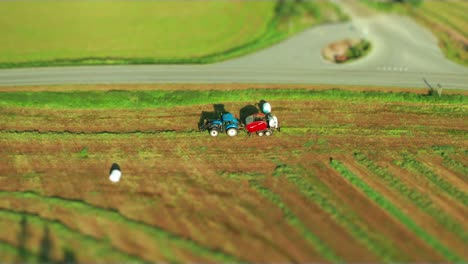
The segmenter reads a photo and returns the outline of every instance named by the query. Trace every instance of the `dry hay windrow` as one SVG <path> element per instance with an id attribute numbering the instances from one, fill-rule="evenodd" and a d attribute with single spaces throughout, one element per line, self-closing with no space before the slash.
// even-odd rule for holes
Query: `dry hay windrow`
<path id="1" fill-rule="evenodd" d="M 414 235 L 403 227 L 399 222 L 391 217 L 381 208 L 376 204 L 367 198 L 365 194 L 355 188 L 348 182 L 344 179 L 327 164 L 323 164 L 314 166 L 317 171 L 317 175 L 327 186 L 331 190 L 333 190 L 335 203 L 346 210 L 346 214 L 352 217 L 354 223 L 361 227 L 368 235 L 370 240 L 381 248 L 382 253 L 390 255 L 391 259 L 396 259 L 399 261 L 416 261 L 424 258 L 424 254 L 427 259 L 428 257 L 427 253 L 431 255 L 430 259 L 441 259 L 417 239 L 409 239 Z M 407 244 L 410 240 L 414 247 L 419 248 L 420 254 L 408 251 L 408 248 L 401 245 Z M 392 241 L 393 245 L 388 242 Z"/>
<path id="2" fill-rule="evenodd" d="M 308 198 L 292 183 L 285 178 L 286 177 L 270 177 L 266 182 L 264 182 L 265 187 L 278 194 L 284 202 L 297 217 L 303 221 L 303 223 L 308 230 L 317 236 L 321 243 L 330 248 L 338 256 L 347 256 L 343 259 L 347 261 L 377 261 L 379 258 L 370 250 L 360 243 L 356 243 L 355 239 L 348 231 L 345 226 L 338 224 L 333 218 L 321 205 L 308 201 Z M 335 238 L 340 237 L 340 239 Z"/>
<path id="3" fill-rule="evenodd" d="M 461 258 L 467 258 L 462 249 L 465 242 L 453 229 L 443 227 L 443 231 L 436 230 L 439 219 L 401 195 L 355 159 L 354 153 L 364 153 L 379 166 L 383 167 L 403 184 L 430 198 L 436 208 L 466 229 L 466 206 L 435 185 L 413 164 L 413 169 L 401 165 L 398 161 L 410 159 L 445 179 L 449 185 L 466 191 L 467 183 L 463 173 L 466 156 L 466 109 L 461 105 L 425 104 L 410 102 L 372 102 L 328 100 L 292 101 L 285 99 L 271 101 L 274 112 L 280 119 L 282 130 L 270 137 L 248 136 L 241 132 L 235 139 L 222 134 L 215 138 L 197 131 L 201 112 L 214 110 L 212 105 L 179 106 L 154 109 L 63 109 L 0 107 L 0 172 L 1 208 L 14 214 L 5 224 L 15 226 L 13 234 L 0 233 L 0 239 L 17 248 L 21 213 L 39 223 L 55 221 L 84 236 L 93 237 L 99 245 L 115 248 L 125 254 L 147 261 L 184 261 L 218 262 L 224 260 L 263 262 L 299 262 L 324 261 L 336 258 L 347 262 L 366 261 L 442 261 L 448 260 L 421 237 L 344 178 L 329 165 L 329 158 L 340 160 L 352 171 L 438 241 L 455 252 Z M 56 232 L 51 229 L 53 236 L 52 259 L 59 260 L 65 256 L 60 247 L 68 241 L 62 231 Z M 113 185 L 108 179 L 109 167 L 115 161 L 122 167 L 122 181 Z M 35 227 L 31 240 L 24 248 L 37 255 L 42 227 Z M 77 252 L 82 239 L 70 244 L 78 260 L 85 260 L 92 256 L 92 251 Z M 237 110 L 252 102 L 223 102 L 226 109 L 238 115 Z"/>
<path id="4" fill-rule="evenodd" d="M 408 229 L 412 233 L 429 246 L 435 251 L 434 253 L 446 259 L 456 262 L 461 261 L 463 258 L 459 256 L 446 246 L 441 243 L 438 238 L 434 237 L 421 227 L 415 223 L 411 216 L 402 211 L 402 210 L 383 195 L 370 186 L 364 181 L 362 180 L 361 176 L 356 175 L 340 162 L 336 160 L 330 160 L 330 166 L 338 172 L 338 173 L 355 187 L 365 194 L 365 196 L 376 204 L 393 218 Z M 435 259 L 435 256 L 430 257 Z"/>
<path id="5" fill-rule="evenodd" d="M 413 220 L 426 231 L 437 237 L 445 244 L 462 256 L 466 255 L 464 248 L 467 241 L 466 238 L 466 225 L 463 223 L 457 223 L 452 220 L 448 225 L 456 224 L 459 228 L 450 230 L 441 226 L 441 223 L 437 221 L 439 219 L 428 213 L 428 210 L 422 210 L 417 204 L 410 200 L 395 189 L 390 187 L 388 183 L 375 176 L 374 172 L 370 171 L 363 166 L 357 163 L 355 159 L 350 157 L 343 157 L 340 161 L 353 173 L 360 176 L 369 186 L 385 196 L 389 201 L 402 209 L 406 214 L 411 215 Z M 421 253 L 418 258 L 412 261 L 420 261 L 424 260 L 428 250 L 427 245 L 423 245 L 422 241 L 415 241 L 415 244 L 406 248 L 413 249 L 419 247 L 423 247 L 417 251 Z M 413 192 L 410 196 L 416 196 Z"/>
<path id="6" fill-rule="evenodd" d="M 438 208 L 448 215 L 454 218 L 457 222 L 462 223 L 466 222 L 467 217 L 466 212 L 466 208 L 455 203 L 445 194 L 439 190 L 436 186 L 430 184 L 428 180 L 423 178 L 415 172 L 409 172 L 397 165 L 393 164 L 393 160 L 384 163 L 387 169 L 391 174 L 396 176 L 400 180 L 406 184 L 404 185 L 410 186 L 414 188 L 426 197 L 430 197 L 430 201 Z M 412 175 L 412 177 L 408 177 L 407 175 Z"/>
<path id="7" fill-rule="evenodd" d="M 74 261 L 89 261 L 104 260 L 103 256 L 107 257 L 105 259 L 117 261 L 121 260 L 136 262 L 143 262 L 139 259 L 121 251 L 109 244 L 104 240 L 98 240 L 91 236 L 79 232 L 66 226 L 62 222 L 40 217 L 36 214 L 23 211 L 19 208 L 11 209 L 5 209 L 3 205 L 0 211 L 0 226 L 3 230 L 7 230 L 10 232 L 2 232 L 0 239 L 4 243 L 14 247 L 19 251 L 16 257 L 15 261 L 24 261 L 28 254 L 38 256 L 40 261 L 57 261 L 66 260 L 66 253 L 72 253 Z"/>

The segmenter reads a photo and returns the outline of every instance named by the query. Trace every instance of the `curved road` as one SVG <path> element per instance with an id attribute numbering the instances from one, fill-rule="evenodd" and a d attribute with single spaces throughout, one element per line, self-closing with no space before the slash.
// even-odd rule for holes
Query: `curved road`
<path id="1" fill-rule="evenodd" d="M 431 85 L 440 85 L 444 88 L 468 90 L 468 68 L 454 63 L 446 59 L 438 47 L 436 38 L 428 31 L 408 18 L 395 15 L 378 15 L 365 18 L 358 16 L 345 3 L 341 3 L 352 17 L 352 22 L 318 26 L 305 31 L 298 35 L 274 46 L 249 55 L 223 62 L 207 65 L 140 65 L 57 67 L 10 69 L 0 70 L 0 86 L 67 84 L 157 83 L 290 83 L 313 84 L 338 84 L 409 87 L 427 87 L 425 80 Z M 369 55 L 355 62 L 342 65 L 333 64 L 322 59 L 320 51 L 326 44 L 347 37 L 367 37 L 373 44 L 373 49 Z"/>

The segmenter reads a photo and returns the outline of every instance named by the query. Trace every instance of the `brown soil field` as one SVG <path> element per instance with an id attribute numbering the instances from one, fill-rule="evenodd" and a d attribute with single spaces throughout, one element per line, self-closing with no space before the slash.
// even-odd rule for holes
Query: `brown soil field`
<path id="1" fill-rule="evenodd" d="M 269 100 L 283 128 L 269 137 L 248 136 L 243 130 L 234 138 L 221 134 L 215 138 L 197 130 L 201 112 L 214 110 L 209 104 L 151 109 L 59 109 L 0 106 L 0 251 L 1 261 L 28 261 L 23 249 L 33 255 L 32 259 L 60 262 L 73 255 L 73 262 L 198 262 L 206 263 L 233 262 L 462 262 L 468 260 L 467 246 L 468 210 L 463 202 L 468 190 L 467 178 L 461 171 L 467 167 L 466 156 L 468 144 L 466 119 L 468 114 L 463 103 L 453 105 L 417 102 L 396 102 L 329 100 Z M 431 201 L 431 205 L 465 231 L 460 233 L 441 225 L 433 214 L 392 187 L 389 183 L 356 159 L 355 153 L 364 153 L 368 161 L 382 168 L 408 188 L 412 188 Z M 351 180 L 332 165 L 331 160 L 338 160 L 351 173 L 380 195 L 399 212 L 384 206 L 356 180 Z M 219 102 L 238 117 L 241 107 L 258 103 L 253 97 L 251 102 Z M 122 179 L 117 184 L 109 181 L 109 168 L 115 161 L 122 168 Z M 434 184 L 426 170 L 445 180 L 448 186 Z M 446 163 L 436 147 L 442 147 L 455 166 Z M 198 89 L 195 85 L 173 85 L 166 89 Z M 38 90 L 60 90 L 64 87 L 37 87 Z M 449 188 L 460 190 L 462 197 L 448 192 Z M 135 89 L 158 89 L 158 86 L 142 86 Z M 94 90 L 95 86 L 83 86 L 78 88 Z M 217 89 L 226 89 L 230 85 L 218 85 Z M 37 89 L 32 86 L 14 89 Z M 214 89 L 211 85 L 200 89 Z M 451 112 L 452 107 L 462 110 Z"/>

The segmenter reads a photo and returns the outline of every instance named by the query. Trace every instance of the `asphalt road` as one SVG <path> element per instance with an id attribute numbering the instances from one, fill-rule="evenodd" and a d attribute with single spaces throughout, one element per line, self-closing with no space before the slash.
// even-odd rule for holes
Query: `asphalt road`
<path id="1" fill-rule="evenodd" d="M 318 26 L 305 31 L 289 39 L 271 47 L 249 55 L 223 62 L 207 65 L 138 65 L 59 67 L 8 69 L 0 70 L 0 86 L 35 85 L 66 84 L 158 83 L 290 83 L 313 84 L 337 84 L 408 87 L 427 87 L 425 80 L 432 85 L 440 85 L 444 88 L 468 90 L 468 68 L 454 63 L 445 58 L 438 47 L 436 38 L 427 30 L 408 18 L 395 15 L 379 15 L 368 17 L 360 17 L 344 3 L 344 7 L 352 16 L 352 22 Z M 365 37 L 371 40 L 373 48 L 369 55 L 352 63 L 337 65 L 323 60 L 320 54 L 321 50 L 327 43 L 349 37 Z"/>

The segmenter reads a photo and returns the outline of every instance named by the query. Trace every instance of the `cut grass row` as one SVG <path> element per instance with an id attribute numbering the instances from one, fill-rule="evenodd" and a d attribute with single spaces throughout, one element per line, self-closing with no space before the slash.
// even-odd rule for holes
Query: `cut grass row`
<path id="1" fill-rule="evenodd" d="M 466 103 L 468 100 L 466 96 L 458 94 L 451 94 L 440 97 L 414 93 L 398 92 L 394 93 L 390 92 L 384 93 L 376 91 L 349 91 L 337 89 L 321 90 L 291 89 L 251 89 L 249 90 L 232 90 L 224 91 L 214 90 L 202 91 L 188 90 L 166 91 L 162 90 L 146 91 L 128 91 L 124 90 L 112 91 L 86 91 L 64 92 L 51 92 L 47 91 L 33 92 L 14 91 L 1 93 L 0 102 L 0 107 L 13 106 L 17 107 L 54 108 L 72 108 L 89 109 L 118 108 L 122 109 L 129 108 L 138 108 L 184 106 L 202 104 L 218 104 L 222 102 L 251 102 L 252 98 L 266 98 L 270 100 L 276 100 L 287 99 L 292 101 L 317 99 L 324 100 L 339 100 L 360 102 L 365 101 L 398 102 L 411 102 L 453 104 Z"/>
<path id="2" fill-rule="evenodd" d="M 251 188 L 255 190 L 271 202 L 281 209 L 287 222 L 298 230 L 317 250 L 324 257 L 331 262 L 339 262 L 343 260 L 338 256 L 318 237 L 309 231 L 301 221 L 291 210 L 283 200 L 279 194 L 268 188 L 259 181 L 259 177 L 255 176 L 247 175 L 230 174 L 225 176 L 236 179 L 247 179 Z M 298 187 L 310 187 L 313 185 L 308 185 L 305 181 L 299 182 L 298 179 L 303 177 L 298 176 L 295 180 L 295 169 L 285 164 L 278 165 L 273 174 L 274 177 L 286 176 L 289 180 L 294 179 Z M 396 252 L 392 257 L 389 248 L 376 250 L 376 247 L 382 247 L 382 243 L 377 245 L 369 243 L 368 247 L 376 252 L 386 253 L 380 256 L 389 262 L 391 258 L 396 259 Z M 350 231 L 362 240 L 362 241 L 367 239 L 363 236 L 368 236 L 364 232 L 360 233 L 358 230 L 354 229 L 355 232 Z M 325 202 L 320 204 L 323 206 L 332 206 L 326 202 Z M 338 221 L 342 224 L 344 221 Z M 314 186 L 318 186 L 315 183 Z M 330 213 L 330 209 L 329 211 L 326 213 Z"/>
<path id="3" fill-rule="evenodd" d="M 104 240 L 97 240 L 93 237 L 81 233 L 71 229 L 61 222 L 56 220 L 49 220 L 32 213 L 16 211 L 9 209 L 0 208 L 0 217 L 3 221 L 7 220 L 9 224 L 14 223 L 20 223 L 23 218 L 27 219 L 28 226 L 32 228 L 40 230 L 45 226 L 50 230 L 49 232 L 53 233 L 60 237 L 61 241 L 61 246 L 64 247 L 71 243 L 76 243 L 87 250 L 88 254 L 90 253 L 90 257 L 96 260 L 105 259 L 119 261 L 123 261 L 131 263 L 144 263 L 141 259 L 129 255 L 116 249 Z M 33 250 L 29 250 L 38 256 L 42 253 L 38 249 Z"/>
<path id="4" fill-rule="evenodd" d="M 403 159 L 395 161 L 396 165 L 397 165 L 415 172 L 419 173 L 428 179 L 436 186 L 442 190 L 455 200 L 461 203 L 466 206 L 468 205 L 468 196 L 466 192 L 452 185 L 441 177 L 425 166 L 425 165 L 413 158 L 408 155 L 403 154 Z"/>
<path id="5" fill-rule="evenodd" d="M 448 260 L 452 262 L 461 262 L 462 259 L 441 243 L 436 238 L 432 236 L 414 222 L 412 219 L 380 193 L 376 191 L 360 178 L 354 174 L 340 162 L 336 160 L 332 160 L 330 165 L 351 183 L 363 192 L 364 192 L 367 197 L 376 203 L 385 210 L 393 217 L 399 220 L 404 225 L 446 258 Z"/>
<path id="6" fill-rule="evenodd" d="M 338 207 L 328 198 L 330 191 L 320 181 L 316 180 L 311 181 L 311 178 L 316 176 L 311 175 L 304 170 L 298 173 L 294 170 L 301 169 L 291 167 L 285 164 L 280 164 L 275 172 L 273 176 L 280 177 L 285 177 L 289 182 L 293 183 L 308 200 L 316 204 L 333 218 L 338 224 L 342 226 L 360 243 L 385 262 L 391 262 L 401 257 L 401 253 L 388 241 L 384 238 L 372 233 L 362 224 L 362 220 L 355 214 Z"/>
<path id="7" fill-rule="evenodd" d="M 431 29 L 439 41 L 439 46 L 442 50 L 446 57 L 462 65 L 468 66 L 468 49 L 467 51 L 468 39 L 455 28 L 452 27 L 446 22 L 438 20 L 434 20 L 434 16 L 430 16 L 426 13 L 422 11 L 418 10 L 412 10 L 409 14 L 413 17 L 418 21 L 427 27 Z"/>
<path id="8" fill-rule="evenodd" d="M 468 235 L 462 226 L 449 216 L 440 208 L 436 206 L 430 197 L 421 193 L 415 188 L 413 188 L 405 184 L 389 172 L 383 167 L 379 166 L 365 155 L 361 153 L 355 153 L 354 156 L 357 161 L 382 180 L 392 189 L 396 190 L 402 197 L 404 197 L 426 213 L 438 221 L 439 224 L 457 236 L 466 243 L 468 243 Z"/>
<path id="9" fill-rule="evenodd" d="M 3 29 L 3 40 L 0 44 L 0 68 L 43 66 L 106 64 L 189 64 L 210 63 L 235 57 L 272 45 L 314 24 L 348 19 L 337 6 L 327 1 L 289 1 L 285 12 L 278 14 L 278 7 L 284 1 L 243 1 L 237 2 L 208 0 L 206 1 L 124 1 L 117 3 L 102 1 L 95 2 L 79 1 L 71 3 L 55 2 L 40 3 L 6 2 L 0 4 L 0 12 L 7 14 L 0 18 L 0 23 Z M 312 5 L 317 12 L 302 12 L 290 14 L 293 10 L 303 10 L 306 5 Z M 25 18 L 18 22 L 17 17 Z"/>
<path id="10" fill-rule="evenodd" d="M 145 223 L 125 217 L 116 211 L 102 208 L 94 206 L 83 201 L 73 200 L 57 197 L 50 197 L 42 196 L 32 192 L 16 192 L 0 191 L 0 197 L 7 200 L 9 196 L 16 199 L 22 199 L 26 201 L 30 200 L 32 201 L 59 207 L 77 212 L 84 215 L 90 215 L 123 224 L 136 232 L 142 232 L 149 235 L 155 240 L 152 242 L 158 245 L 167 251 L 166 257 L 173 262 L 177 262 L 176 256 L 172 256 L 167 245 L 168 242 L 175 245 L 179 248 L 190 251 L 197 255 L 203 256 L 221 262 L 227 262 L 238 261 L 238 259 L 220 251 L 206 248 L 192 241 Z"/>
<path id="11" fill-rule="evenodd" d="M 454 148 L 450 147 L 435 146 L 434 148 L 433 146 L 433 150 L 442 157 L 444 164 L 445 165 L 449 168 L 451 168 L 458 172 L 466 178 L 468 178 L 468 167 L 463 164 L 463 163 L 452 158 L 450 154 L 454 152 Z"/>
<path id="12" fill-rule="evenodd" d="M 452 7 L 453 3 L 448 4 L 441 1 L 427 1 L 421 6 L 420 11 L 424 13 L 428 17 L 448 26 L 456 31 L 461 33 L 463 36 L 468 37 L 468 21 L 466 18 L 466 13 L 453 6 Z M 465 6 L 465 9 L 468 9 L 468 6 L 465 0 L 464 4 L 463 2 L 458 3 Z M 457 1 L 451 1 L 455 3 Z"/>
<path id="13" fill-rule="evenodd" d="M 282 200 L 280 196 L 261 184 L 256 180 L 249 180 L 249 185 L 259 193 L 261 194 L 271 202 L 280 208 L 283 213 L 286 220 L 289 224 L 297 229 L 299 233 L 303 235 L 308 242 L 315 248 L 320 255 L 324 257 L 327 261 L 335 263 L 342 262 L 341 258 L 336 255 L 336 253 L 317 236 L 308 229 L 301 221 L 289 208 Z"/>
<path id="14" fill-rule="evenodd" d="M 20 261 L 26 263 L 39 263 L 37 254 L 36 254 L 29 250 L 25 248 L 21 248 L 21 249 L 1 239 L 0 240 L 0 255 L 2 258 L 2 262 L 9 263 L 13 263 L 16 261 Z"/>

